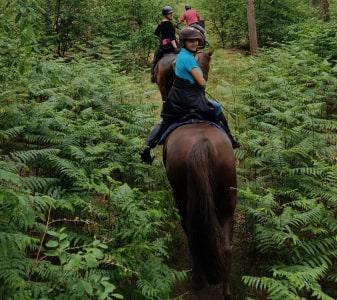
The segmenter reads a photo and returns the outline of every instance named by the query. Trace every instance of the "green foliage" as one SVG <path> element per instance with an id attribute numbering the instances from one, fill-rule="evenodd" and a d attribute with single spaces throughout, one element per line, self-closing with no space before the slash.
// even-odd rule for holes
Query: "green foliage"
<path id="1" fill-rule="evenodd" d="M 314 19 L 311 19 L 306 22 L 292 26 L 288 28 L 288 39 L 298 43 L 299 41 L 305 49 L 312 51 L 315 53 L 331 62 L 335 62 L 337 57 L 336 55 L 337 51 L 336 40 L 336 28 L 337 24 L 334 22 L 318 22 Z"/>
<path id="2" fill-rule="evenodd" d="M 336 295 L 335 291 L 328 287 L 335 285 L 337 248 L 336 240 L 337 228 L 336 216 L 337 200 L 336 137 L 337 121 L 336 116 L 327 109 L 327 104 L 337 96 L 337 87 L 334 68 L 323 58 L 294 42 L 293 44 L 263 52 L 258 59 L 252 61 L 249 85 L 244 92 L 240 110 L 245 117 L 245 122 L 240 140 L 246 141 L 239 154 L 242 161 L 240 172 L 245 186 L 240 192 L 244 209 L 252 225 L 256 248 L 258 252 L 257 261 L 262 263 L 258 265 L 256 273 L 244 276 L 243 281 L 250 289 L 266 293 L 266 299 L 334 299 Z"/>
<path id="3" fill-rule="evenodd" d="M 246 20 L 245 5 L 245 1 L 230 1 L 212 0 L 210 1 L 202 1 L 202 7 L 205 11 L 205 19 L 210 22 L 209 28 L 207 30 L 215 33 L 220 42 L 222 46 L 239 44 L 242 39 L 245 38 L 246 32 Z"/>
<path id="4" fill-rule="evenodd" d="M 274 42 L 279 43 L 284 41 L 286 30 L 288 26 L 301 21 L 307 16 L 307 10 L 304 1 L 280 0 L 260 0 L 255 2 L 255 10 L 256 24 L 259 43 L 259 46 L 264 46 Z M 221 43 L 222 47 L 236 45 L 242 45 L 247 43 L 247 38 L 248 34 L 247 30 L 246 11 L 246 1 L 228 0 L 224 1 L 218 0 L 206 0 L 202 2 L 202 6 L 205 10 L 205 17 L 210 23 L 209 30 L 215 34 Z"/>
<path id="5" fill-rule="evenodd" d="M 125 296 L 140 299 L 168 299 L 172 287 L 175 282 L 185 277 L 185 273 L 172 270 L 166 264 L 171 230 L 176 219 L 168 193 L 161 190 L 167 186 L 161 169 L 141 165 L 138 155 L 149 127 L 153 124 L 153 105 L 140 104 L 146 95 L 141 94 L 141 85 L 134 78 L 118 73 L 119 66 L 107 59 L 94 60 L 89 52 L 81 52 L 70 61 L 40 57 L 32 52 L 30 58 L 33 63 L 23 74 L 1 83 L 0 137 L 0 263 L 1 299 L 121 299 Z M 2 74 L 19 74 L 16 64 L 0 70 Z"/>
<path id="6" fill-rule="evenodd" d="M 110 39 L 114 46 L 117 43 L 122 54 L 121 58 L 129 68 L 134 68 L 146 64 L 150 53 L 158 44 L 157 38 L 154 34 L 155 28 L 161 17 L 161 9 L 165 4 L 162 0 L 148 1 L 150 0 L 114 1 L 108 1 L 102 0 L 100 5 L 96 6 L 95 10 L 96 20 L 100 20 L 96 30 L 98 34 L 104 33 L 104 35 Z M 134 63 L 130 67 L 130 59 Z"/>
<path id="7" fill-rule="evenodd" d="M 115 1 L 99 0 L 94 2 L 87 0 L 72 0 L 68 1 L 54 0 L 32 0 L 26 1 L 20 0 L 10 1 L 5 0 L 0 3 L 1 17 L 4 21 L 0 25 L 0 53 L 5 55 L 1 55 L 0 64 L 9 65 L 15 64 L 20 65 L 20 72 L 29 69 L 35 60 L 30 60 L 30 56 L 36 52 L 47 53 L 72 59 L 75 52 L 82 51 L 88 52 L 96 58 L 100 58 L 111 54 L 113 59 L 123 61 L 120 67 L 127 70 L 134 69 L 147 64 L 150 53 L 157 44 L 157 39 L 153 34 L 155 27 L 161 16 L 160 12 L 163 4 L 161 0 L 152 1 L 146 0 Z"/>
<path id="8" fill-rule="evenodd" d="M 257 31 L 259 43 L 262 46 L 271 44 L 274 42 L 279 43 L 285 41 L 285 34 L 288 26 L 294 24 L 299 23 L 304 20 L 307 16 L 307 4 L 305 1 L 297 0 L 266 0 L 259 0 L 255 2 L 255 10 Z"/>
<path id="9" fill-rule="evenodd" d="M 82 42 L 86 40 L 86 38 L 90 38 L 91 22 L 91 2 L 87 0 L 72 0 L 68 1 L 52 0 L 40 1 L 41 9 L 40 18 L 44 20 L 42 28 L 44 34 L 43 43 L 49 42 L 56 45 L 56 51 L 59 56 L 64 56 L 66 51 L 77 42 Z"/>

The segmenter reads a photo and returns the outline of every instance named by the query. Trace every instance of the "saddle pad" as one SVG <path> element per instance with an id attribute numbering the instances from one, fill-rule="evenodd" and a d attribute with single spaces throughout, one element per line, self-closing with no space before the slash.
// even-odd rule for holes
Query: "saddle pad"
<path id="1" fill-rule="evenodd" d="M 184 125 L 188 124 L 205 123 L 217 128 L 227 135 L 223 128 L 219 125 L 213 122 L 207 120 L 193 119 L 189 119 L 189 120 L 182 122 L 178 122 L 174 123 L 167 128 L 167 129 L 162 135 L 159 140 L 158 144 L 163 144 L 168 136 L 169 136 L 169 134 L 177 128 Z"/>

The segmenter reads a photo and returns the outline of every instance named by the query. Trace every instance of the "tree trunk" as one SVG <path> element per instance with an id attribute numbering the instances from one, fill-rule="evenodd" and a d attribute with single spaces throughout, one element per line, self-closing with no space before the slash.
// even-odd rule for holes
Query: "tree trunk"
<path id="1" fill-rule="evenodd" d="M 256 24 L 255 17 L 254 0 L 247 0 L 246 7 L 247 5 L 247 18 L 249 37 L 250 49 L 251 55 L 256 55 L 257 53 L 257 46 L 258 48 L 257 41 L 257 37 Z"/>
<path id="2" fill-rule="evenodd" d="M 325 22 L 329 21 L 330 17 L 329 12 L 329 4 L 328 0 L 320 0 L 319 16 L 321 20 L 323 20 Z"/>
<path id="3" fill-rule="evenodd" d="M 61 19 L 61 0 L 57 0 L 56 5 L 55 19 L 55 23 L 54 26 L 57 37 L 57 52 L 58 56 L 62 56 L 61 51 L 62 44 L 62 40 L 60 35 Z"/>
<path id="4" fill-rule="evenodd" d="M 313 0 L 308 0 L 308 10 L 311 12 L 313 8 Z"/>

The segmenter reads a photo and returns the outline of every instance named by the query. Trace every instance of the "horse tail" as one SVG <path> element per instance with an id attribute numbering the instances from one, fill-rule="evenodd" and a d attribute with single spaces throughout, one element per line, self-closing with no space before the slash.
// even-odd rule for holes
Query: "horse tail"
<path id="1" fill-rule="evenodd" d="M 208 139 L 205 138 L 197 142 L 191 150 L 187 163 L 187 192 L 188 196 L 187 203 L 187 208 L 186 229 L 193 263 L 198 265 L 200 270 L 210 284 L 217 284 L 223 280 L 225 269 L 224 258 L 221 254 L 221 230 L 216 216 L 215 205 L 213 199 L 216 186 L 215 185 L 214 165 L 212 155 L 212 146 Z"/>

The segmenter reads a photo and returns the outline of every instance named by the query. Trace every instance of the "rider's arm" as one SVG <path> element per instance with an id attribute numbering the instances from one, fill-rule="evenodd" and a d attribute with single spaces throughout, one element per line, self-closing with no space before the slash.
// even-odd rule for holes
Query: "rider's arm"
<path id="1" fill-rule="evenodd" d="M 171 41 L 171 45 L 176 49 L 177 49 L 177 44 L 175 38 L 176 38 L 175 35 L 175 29 L 173 23 L 169 22 L 171 23 L 168 23 L 169 28 L 168 31 L 168 37 Z"/>
<path id="2" fill-rule="evenodd" d="M 204 87 L 206 86 L 206 82 L 201 71 L 199 67 L 198 67 L 191 69 L 191 73 L 193 77 L 200 86 Z"/>

